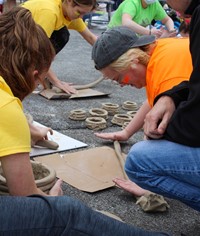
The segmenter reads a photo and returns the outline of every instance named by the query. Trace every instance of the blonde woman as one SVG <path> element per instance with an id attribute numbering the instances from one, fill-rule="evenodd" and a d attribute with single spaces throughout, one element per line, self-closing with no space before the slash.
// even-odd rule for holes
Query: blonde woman
<path id="1" fill-rule="evenodd" d="M 143 104 L 127 127 L 121 131 L 110 133 L 95 133 L 96 136 L 105 139 L 126 141 L 140 129 L 143 127 L 145 116 L 153 106 L 154 100 L 158 95 L 185 80 L 188 80 L 192 69 L 192 64 L 189 49 L 189 38 L 169 38 L 156 40 L 154 36 L 145 36 L 139 37 L 127 27 L 120 26 L 109 30 L 102 34 L 102 35 L 95 44 L 93 48 L 93 52 L 92 56 L 97 68 L 103 73 L 105 77 L 115 80 L 122 85 L 130 85 L 139 89 L 145 87 L 146 89 L 147 100 Z"/>
<path id="2" fill-rule="evenodd" d="M 188 81 L 192 70 L 192 62 L 189 50 L 189 38 L 173 38 L 159 39 L 156 41 L 155 36 L 142 36 L 140 37 L 127 27 L 119 26 L 106 31 L 101 35 L 93 46 L 92 57 L 94 61 L 96 69 L 100 70 L 104 75 L 106 77 L 116 81 L 122 85 L 130 85 L 139 89 L 145 87 L 146 89 L 147 100 L 143 104 L 129 124 L 121 131 L 109 133 L 95 133 L 96 137 L 112 140 L 126 141 L 141 128 L 143 127 L 146 116 L 153 107 L 155 98 L 159 98 L 159 95 L 184 81 Z M 126 181 L 116 177 L 113 181 L 118 185 L 138 197 L 144 195 L 147 191 L 131 181 Z M 131 157 L 126 165 L 127 173 L 131 172 Z M 132 155 L 131 150 L 127 158 Z"/>

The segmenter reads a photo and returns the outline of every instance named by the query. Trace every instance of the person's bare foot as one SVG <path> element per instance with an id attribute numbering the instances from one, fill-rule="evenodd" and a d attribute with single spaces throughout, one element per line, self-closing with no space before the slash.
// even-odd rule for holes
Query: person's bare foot
<path id="1" fill-rule="evenodd" d="M 113 181 L 117 186 L 133 194 L 134 196 L 139 197 L 143 196 L 144 194 L 148 192 L 148 191 L 140 187 L 136 184 L 133 182 L 132 181 L 119 178 L 114 178 Z"/>

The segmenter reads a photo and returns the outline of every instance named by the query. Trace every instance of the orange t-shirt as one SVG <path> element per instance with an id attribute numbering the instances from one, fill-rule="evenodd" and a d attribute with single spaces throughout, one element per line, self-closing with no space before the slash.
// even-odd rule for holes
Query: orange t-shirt
<path id="1" fill-rule="evenodd" d="M 152 108 L 155 97 L 161 93 L 166 91 L 177 85 L 181 82 L 185 80 L 189 80 L 192 70 L 192 61 L 189 49 L 189 38 L 166 38 L 164 39 L 159 39 L 148 64 L 146 75 L 146 88 L 147 98 L 150 105 Z"/>

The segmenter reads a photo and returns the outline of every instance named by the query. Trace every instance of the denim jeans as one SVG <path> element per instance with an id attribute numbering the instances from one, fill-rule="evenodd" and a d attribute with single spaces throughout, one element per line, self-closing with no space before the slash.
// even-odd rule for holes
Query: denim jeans
<path id="1" fill-rule="evenodd" d="M 200 148 L 196 148 L 182 145 L 164 140 L 149 140 L 147 141 L 142 141 L 132 146 L 127 158 L 125 166 L 125 170 L 129 178 L 134 182 L 143 188 L 167 197 L 177 199 L 198 211 L 200 211 Z"/>
<path id="2" fill-rule="evenodd" d="M 113 219 L 91 209 L 80 202 L 69 197 L 64 196 L 62 197 L 44 197 L 36 195 L 28 197 L 18 197 L 6 196 L 0 197 L 0 235 L 3 236 L 56 236 L 109 236 L 120 236 L 124 235 L 129 236 L 163 236 L 169 234 L 160 233 L 147 232 Z"/>

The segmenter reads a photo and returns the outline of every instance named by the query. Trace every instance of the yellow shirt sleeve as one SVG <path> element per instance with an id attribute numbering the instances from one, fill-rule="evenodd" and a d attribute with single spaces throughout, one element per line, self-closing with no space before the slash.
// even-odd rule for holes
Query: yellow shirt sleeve
<path id="1" fill-rule="evenodd" d="M 12 154 L 30 152 L 31 148 L 30 143 L 31 143 L 29 126 L 28 125 L 26 118 L 22 110 L 22 107 L 20 106 L 17 98 L 8 96 L 10 97 L 10 99 L 6 101 L 2 107 L 0 107 L 0 118 L 1 116 L 0 123 L 0 157 L 1 157 Z"/>
<path id="2" fill-rule="evenodd" d="M 81 18 L 78 18 L 78 19 L 71 21 L 68 25 L 68 29 L 72 29 L 78 31 L 79 32 L 83 32 L 85 30 L 87 26 L 86 25 Z"/>

